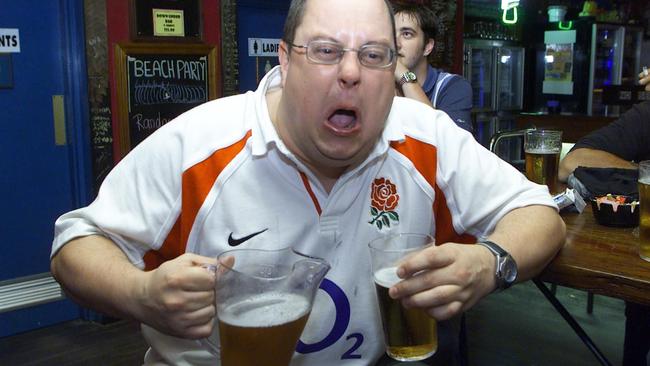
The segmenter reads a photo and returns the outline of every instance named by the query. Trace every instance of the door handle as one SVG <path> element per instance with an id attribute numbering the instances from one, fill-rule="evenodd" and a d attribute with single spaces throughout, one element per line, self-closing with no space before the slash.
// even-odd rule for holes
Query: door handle
<path id="1" fill-rule="evenodd" d="M 54 127 L 54 135 L 55 145 L 62 146 L 67 144 L 65 120 L 65 116 L 64 95 L 53 95 L 52 98 L 53 115 Z"/>

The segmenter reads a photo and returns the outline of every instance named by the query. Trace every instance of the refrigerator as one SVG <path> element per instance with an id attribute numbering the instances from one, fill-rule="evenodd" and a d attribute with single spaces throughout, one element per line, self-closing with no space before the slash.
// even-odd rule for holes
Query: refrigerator
<path id="1" fill-rule="evenodd" d="M 475 124 L 475 136 L 482 145 L 488 147 L 491 137 L 498 132 L 513 129 L 515 124 L 515 116 L 523 107 L 523 91 L 525 48 L 514 42 L 504 40 L 484 39 L 464 39 L 464 56 L 463 75 L 472 85 L 473 113 Z M 519 140 L 513 139 L 502 144 L 498 154 L 508 160 L 515 157 L 509 155 L 517 155 L 521 144 Z"/>
<path id="2" fill-rule="evenodd" d="M 643 30 L 639 27 L 617 24 L 595 22 L 593 18 L 582 18 L 572 21 L 547 23 L 542 46 L 537 48 L 536 65 L 536 106 L 538 110 L 544 111 L 609 116 L 619 116 L 627 107 L 605 104 L 603 100 L 604 89 L 613 86 L 635 86 L 637 82 L 637 75 L 641 70 L 640 58 Z"/>

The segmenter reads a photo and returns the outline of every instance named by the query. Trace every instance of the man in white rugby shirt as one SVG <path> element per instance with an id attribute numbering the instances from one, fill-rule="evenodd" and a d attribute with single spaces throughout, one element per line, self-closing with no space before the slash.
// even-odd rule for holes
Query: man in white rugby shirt
<path id="1" fill-rule="evenodd" d="M 144 335 L 151 347 L 145 357 L 144 364 L 215 365 L 218 361 L 194 342 L 215 332 L 215 277 L 203 268 L 219 253 L 230 248 L 274 248 L 291 245 L 301 252 L 324 258 L 333 266 L 321 285 L 315 306 L 293 358 L 292 365 L 373 365 L 384 353 L 382 334 L 370 272 L 367 243 L 374 238 L 394 232 L 430 233 L 437 244 L 402 264 L 398 273 L 403 280 L 389 290 L 407 306 L 419 307 L 438 320 L 454 318 L 491 292 L 530 278 L 543 269 L 564 242 L 565 227 L 545 186 L 536 185 L 476 143 L 471 134 L 456 127 L 448 116 L 416 101 L 394 96 L 395 40 L 394 20 L 388 3 L 383 0 L 295 0 L 291 4 L 279 53 L 280 65 L 268 73 L 254 92 L 209 102 L 177 117 L 140 144 L 114 168 L 103 184 L 96 200 L 89 206 L 65 214 L 57 220 L 52 251 L 52 272 L 73 299 L 100 312 L 141 322 Z M 378 225 L 372 213 L 391 212 L 389 225 Z M 495 249 L 501 249 L 500 264 L 508 263 L 510 277 L 498 270 Z"/>

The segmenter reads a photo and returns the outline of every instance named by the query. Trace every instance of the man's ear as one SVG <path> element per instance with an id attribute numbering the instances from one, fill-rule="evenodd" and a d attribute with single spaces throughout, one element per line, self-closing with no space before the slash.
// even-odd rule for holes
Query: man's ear
<path id="1" fill-rule="evenodd" d="M 427 41 L 427 42 L 424 47 L 424 56 L 427 57 L 433 52 L 435 44 L 435 40 L 431 38 Z"/>
<path id="2" fill-rule="evenodd" d="M 289 66 L 289 48 L 288 50 L 289 45 L 282 39 L 279 44 L 279 48 L 278 52 L 279 62 L 281 69 L 281 76 L 282 86 L 285 87 L 286 77 Z"/>

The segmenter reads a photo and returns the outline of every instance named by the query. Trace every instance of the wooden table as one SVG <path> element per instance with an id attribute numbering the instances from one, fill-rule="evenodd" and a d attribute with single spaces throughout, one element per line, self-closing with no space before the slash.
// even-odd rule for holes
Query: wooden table
<path id="1" fill-rule="evenodd" d="M 581 339 L 603 366 L 611 366 L 611 364 L 571 315 L 542 281 L 573 288 L 585 290 L 598 294 L 614 297 L 641 304 L 650 305 L 650 263 L 641 259 L 638 254 L 638 228 L 619 228 L 603 226 L 595 221 L 590 206 L 587 206 L 582 214 L 565 212 L 562 216 L 567 228 L 566 244 L 540 275 L 533 280 L 540 290 Z"/>
<path id="2" fill-rule="evenodd" d="M 618 298 L 636 303 L 650 305 L 650 263 L 641 259 L 638 254 L 638 228 L 618 228 L 602 226 L 596 223 L 591 211 L 591 207 L 587 206 L 582 214 L 574 213 L 561 214 L 567 226 L 567 239 L 564 247 L 542 273 L 539 278 L 544 281 L 564 286 L 590 291 L 594 293 Z"/>

